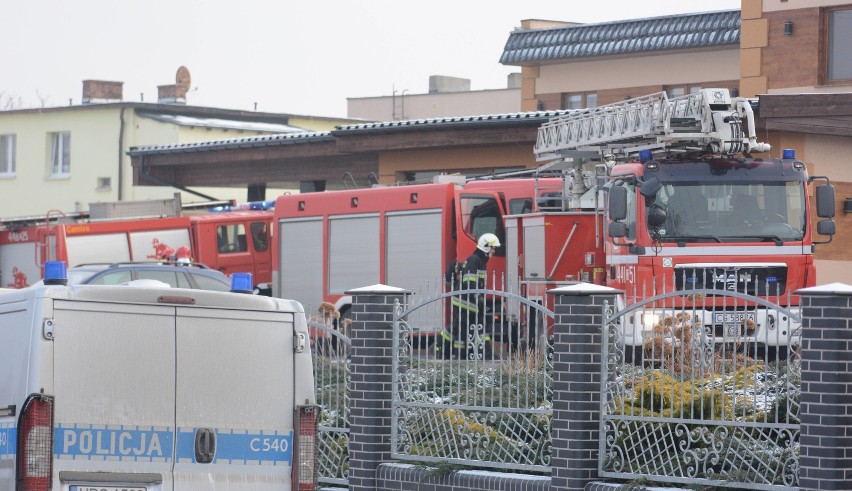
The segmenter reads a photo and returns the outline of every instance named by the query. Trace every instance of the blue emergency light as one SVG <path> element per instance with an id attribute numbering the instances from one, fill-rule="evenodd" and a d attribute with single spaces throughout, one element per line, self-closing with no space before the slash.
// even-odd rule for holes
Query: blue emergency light
<path id="1" fill-rule="evenodd" d="M 66 263 L 63 261 L 47 261 L 44 265 L 44 285 L 67 285 L 68 280 Z"/>
<path id="2" fill-rule="evenodd" d="M 233 273 L 231 277 L 231 292 L 238 293 L 253 293 L 253 273 Z"/>
<path id="3" fill-rule="evenodd" d="M 782 154 L 782 158 L 785 159 L 795 159 L 796 157 L 795 153 L 795 149 L 783 149 Z"/>
<path id="4" fill-rule="evenodd" d="M 641 150 L 639 154 L 639 160 L 644 163 L 652 158 L 652 152 L 649 148 L 645 150 Z"/>

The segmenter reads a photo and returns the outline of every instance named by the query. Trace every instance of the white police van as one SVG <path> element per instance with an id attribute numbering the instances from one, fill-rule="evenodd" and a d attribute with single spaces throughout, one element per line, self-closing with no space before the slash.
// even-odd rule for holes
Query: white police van
<path id="1" fill-rule="evenodd" d="M 316 416 L 311 359 L 304 311 L 298 302 L 253 295 L 147 286 L 63 286 L 64 263 L 47 263 L 45 286 L 0 291 L 0 489 L 7 491 L 100 491 L 269 490 L 312 489 L 315 481 Z M 248 284 L 234 289 L 251 291 L 251 279 L 235 274 L 235 281 Z"/>

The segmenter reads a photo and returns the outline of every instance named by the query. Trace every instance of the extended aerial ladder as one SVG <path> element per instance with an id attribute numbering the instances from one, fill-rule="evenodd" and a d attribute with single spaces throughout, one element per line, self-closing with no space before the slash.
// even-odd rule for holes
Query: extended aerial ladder
<path id="1" fill-rule="evenodd" d="M 575 111 L 552 119 L 540 127 L 534 151 L 538 161 L 550 161 L 567 157 L 591 157 L 606 160 L 617 160 L 635 156 L 645 149 L 655 153 L 664 152 L 668 154 L 702 152 L 725 155 L 748 154 L 752 152 L 769 152 L 769 144 L 757 142 L 752 104 L 756 101 L 744 98 L 731 98 L 728 89 L 704 89 L 696 93 L 669 99 L 665 91 L 596 108 Z"/>

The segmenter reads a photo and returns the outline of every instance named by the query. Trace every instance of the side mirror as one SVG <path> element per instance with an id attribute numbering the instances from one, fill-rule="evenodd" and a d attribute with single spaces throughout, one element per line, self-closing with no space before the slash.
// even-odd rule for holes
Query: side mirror
<path id="1" fill-rule="evenodd" d="M 817 216 L 821 218 L 833 218 L 835 215 L 835 200 L 834 187 L 830 184 L 823 184 L 816 187 L 816 200 Z"/>
<path id="2" fill-rule="evenodd" d="M 836 224 L 833 220 L 826 219 L 822 220 L 817 223 L 817 233 L 821 235 L 834 235 L 836 232 Z"/>
<path id="3" fill-rule="evenodd" d="M 656 177 L 652 177 L 646 181 L 642 182 L 640 186 L 640 193 L 647 199 L 649 199 L 656 196 L 657 192 L 662 188 L 662 184 Z"/>
<path id="4" fill-rule="evenodd" d="M 627 188 L 623 186 L 613 186 L 609 192 L 609 218 L 614 221 L 624 220 L 627 216 Z"/>
<path id="5" fill-rule="evenodd" d="M 628 228 L 626 224 L 622 222 L 610 222 L 608 229 L 609 236 L 613 238 L 622 237 L 628 237 Z"/>

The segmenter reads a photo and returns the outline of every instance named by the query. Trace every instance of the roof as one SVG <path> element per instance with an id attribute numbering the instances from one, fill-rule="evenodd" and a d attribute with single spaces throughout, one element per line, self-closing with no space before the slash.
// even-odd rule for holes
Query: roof
<path id="1" fill-rule="evenodd" d="M 304 132 L 306 129 L 279 123 L 252 121 L 207 117 L 199 117 L 187 115 L 140 112 L 139 116 L 162 122 L 173 124 L 180 126 L 231 129 L 276 133 Z"/>
<path id="2" fill-rule="evenodd" d="M 274 134 L 222 140 L 162 145 L 133 147 L 127 153 L 132 156 L 143 155 L 180 153 L 257 147 L 270 146 L 277 146 L 302 143 L 323 142 L 333 141 L 333 137 L 327 132 L 302 132 L 298 133 L 290 133 Z"/>
<path id="3" fill-rule="evenodd" d="M 128 152 L 130 156 L 207 151 L 226 149 L 247 148 L 307 143 L 333 142 L 336 137 L 367 133 L 412 131 L 452 129 L 461 127 L 472 128 L 498 124 L 527 124 L 537 126 L 554 117 L 566 114 L 568 110 L 558 110 L 473 116 L 437 118 L 343 125 L 330 132 L 310 132 L 275 134 L 214 141 L 135 147 Z"/>
<path id="4" fill-rule="evenodd" d="M 500 64 L 521 65 L 579 58 L 619 55 L 666 50 L 735 46 L 740 42 L 740 9 L 712 12 L 686 14 L 603 23 L 530 30 L 520 29 L 510 33 L 500 60 Z"/>
<path id="5" fill-rule="evenodd" d="M 332 135 L 339 136 L 345 133 L 360 132 L 380 132 L 431 129 L 445 129 L 463 126 L 468 127 L 522 122 L 535 125 L 539 125 L 554 117 L 566 114 L 568 110 L 524 112 L 499 114 L 450 117 L 364 123 L 338 126 L 336 130 L 332 131 Z"/>

